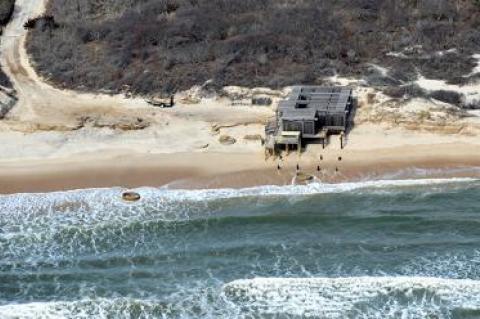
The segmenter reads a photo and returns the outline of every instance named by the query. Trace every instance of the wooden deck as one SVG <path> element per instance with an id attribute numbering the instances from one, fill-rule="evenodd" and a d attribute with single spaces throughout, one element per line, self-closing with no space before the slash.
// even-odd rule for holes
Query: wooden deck
<path id="1" fill-rule="evenodd" d="M 301 133 L 299 132 L 282 132 L 282 134 L 275 136 L 275 142 L 276 144 L 285 145 L 301 145 Z"/>
<path id="2" fill-rule="evenodd" d="M 323 140 L 327 138 L 329 133 L 329 130 L 327 129 L 322 129 L 324 130 L 320 130 L 317 134 L 304 134 L 303 133 L 302 138 L 307 139 L 318 139 Z"/>

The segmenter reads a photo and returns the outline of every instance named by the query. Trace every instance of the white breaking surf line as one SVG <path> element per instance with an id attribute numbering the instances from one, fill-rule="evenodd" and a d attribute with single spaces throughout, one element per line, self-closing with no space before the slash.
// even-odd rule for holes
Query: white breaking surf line
<path id="1" fill-rule="evenodd" d="M 227 298 L 247 311 L 272 315 L 283 314 L 306 317 L 344 318 L 355 313 L 374 317 L 383 318 L 398 314 L 408 314 L 404 318 L 418 317 L 424 317 L 428 314 L 444 314 L 456 309 L 480 310 L 480 281 L 465 279 L 448 279 L 421 277 L 352 277 L 348 278 L 265 278 L 245 279 L 234 281 L 225 285 L 223 289 Z"/>
<path id="2" fill-rule="evenodd" d="M 315 195 L 320 194 L 345 193 L 360 190 L 375 190 L 387 188 L 395 188 L 457 184 L 465 184 L 480 181 L 478 178 L 436 178 L 432 179 L 376 180 L 354 182 L 336 183 L 323 183 L 316 181 L 306 185 L 292 185 L 278 186 L 270 185 L 239 189 L 233 188 L 190 190 L 142 187 L 135 190 L 143 199 L 136 204 L 141 205 L 145 203 L 156 205 L 174 202 L 181 202 L 185 201 L 198 202 L 259 196 Z M 0 217 L 2 212 L 6 213 L 13 210 L 36 207 L 48 207 L 56 204 L 77 202 L 88 204 L 91 208 L 108 207 L 112 209 L 112 205 L 118 208 L 123 207 L 132 207 L 132 204 L 125 203 L 121 199 L 122 188 L 106 188 L 102 189 L 90 189 L 51 193 L 0 195 Z"/>
<path id="3" fill-rule="evenodd" d="M 135 311 L 140 312 L 142 318 L 156 318 L 155 313 L 161 312 L 162 308 L 161 303 L 157 301 L 142 300 L 129 298 L 115 298 L 113 299 L 101 298 L 95 299 L 87 299 L 76 301 L 63 301 L 41 302 L 36 302 L 20 304 L 13 304 L 0 306 L 0 318 L 5 319 L 35 319 L 39 318 L 46 319 L 51 319 L 72 318 L 79 319 L 96 318 L 100 319 L 105 318 L 130 318 L 135 317 Z"/>

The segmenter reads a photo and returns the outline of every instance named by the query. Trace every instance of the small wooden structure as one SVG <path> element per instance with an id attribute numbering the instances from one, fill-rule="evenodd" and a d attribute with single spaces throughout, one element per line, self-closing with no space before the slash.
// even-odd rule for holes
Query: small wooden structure
<path id="1" fill-rule="evenodd" d="M 300 150 L 303 144 L 312 141 L 320 141 L 324 146 L 330 134 L 336 134 L 341 133 L 343 138 L 348 125 L 348 120 L 352 111 L 353 105 L 352 89 L 347 87 L 330 87 L 308 86 L 302 86 L 300 87 L 295 87 L 292 92 L 286 100 L 280 102 L 278 106 L 275 119 L 267 124 L 265 129 L 266 139 L 265 145 L 267 150 L 271 152 L 276 152 L 279 147 L 283 146 L 288 149 L 293 146 Z"/>
<path id="2" fill-rule="evenodd" d="M 163 108 L 170 108 L 174 106 L 175 104 L 174 97 L 173 95 L 168 98 L 165 98 L 153 97 L 145 100 L 147 103 L 153 106 Z"/>

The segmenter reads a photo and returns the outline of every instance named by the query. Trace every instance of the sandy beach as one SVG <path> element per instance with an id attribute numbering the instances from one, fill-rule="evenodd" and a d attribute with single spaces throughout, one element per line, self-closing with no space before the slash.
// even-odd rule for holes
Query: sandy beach
<path id="1" fill-rule="evenodd" d="M 3 163 L 0 168 L 0 193 L 45 192 L 89 188 L 114 187 L 132 188 L 144 186 L 190 189 L 250 187 L 260 185 L 286 185 L 295 182 L 298 163 L 301 174 L 314 176 L 317 181 L 328 182 L 337 182 L 379 179 L 452 177 L 480 177 L 480 146 L 468 144 L 439 144 L 433 145 L 399 146 L 391 148 L 378 149 L 328 150 L 321 152 L 323 160 L 314 157 L 311 152 L 298 157 L 295 153 L 280 160 L 264 160 L 263 153 L 184 153 L 145 155 L 120 155 L 108 154 L 80 157 L 73 160 L 43 160 Z M 281 167 L 279 171 L 277 165 Z"/>
<path id="2" fill-rule="evenodd" d="M 171 109 L 154 108 L 140 97 L 83 93 L 55 88 L 38 76 L 25 48 L 28 33 L 22 26 L 28 17 L 40 14 L 44 9 L 45 1 L 18 0 L 13 20 L 4 30 L 0 49 L 0 61 L 3 69 L 13 82 L 18 101 L 0 122 L 0 193 L 43 192 L 74 189 L 118 186 L 128 188 L 143 186 L 191 188 L 243 187 L 268 184 L 283 185 L 292 183 L 297 173 L 297 164 L 302 174 L 311 175 L 323 182 L 383 178 L 423 177 L 427 175 L 448 175 L 477 176 L 476 167 L 480 167 L 480 114 L 474 111 L 468 112 L 438 101 L 417 98 L 406 101 L 391 99 L 371 88 L 363 87 L 353 80 L 335 77 L 331 79 L 333 85 L 351 85 L 358 102 L 354 128 L 348 133 L 346 149 L 340 149 L 338 137 L 334 136 L 325 150 L 319 145 L 308 145 L 305 152 L 266 160 L 260 139 L 264 134 L 265 121 L 274 116 L 276 104 L 287 89 L 278 91 L 262 88 L 250 89 L 233 87 L 224 89 L 225 96 L 203 96 L 200 86 L 176 95 L 176 106 Z M 232 95 L 249 99 L 256 91 L 270 96 L 274 103 L 270 106 L 235 105 Z M 480 90 L 480 84 L 446 87 L 474 99 Z M 416 83 L 426 90 L 445 87 L 446 83 L 422 78 Z M 222 136 L 234 139 L 235 143 L 229 145 L 219 142 Z"/>

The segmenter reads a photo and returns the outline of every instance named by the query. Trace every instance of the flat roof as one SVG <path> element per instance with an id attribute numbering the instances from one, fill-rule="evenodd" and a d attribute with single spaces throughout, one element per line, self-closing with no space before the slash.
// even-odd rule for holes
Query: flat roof
<path id="1" fill-rule="evenodd" d="M 295 87 L 292 91 L 287 100 L 281 101 L 279 104 L 278 109 L 281 113 L 281 117 L 287 119 L 294 119 L 299 120 L 310 119 L 314 119 L 317 113 L 337 114 L 346 112 L 349 106 L 349 102 L 352 95 L 352 89 L 348 87 L 332 87 L 310 86 L 306 86 L 302 87 Z M 302 108 L 297 106 L 301 104 L 305 105 Z"/>

